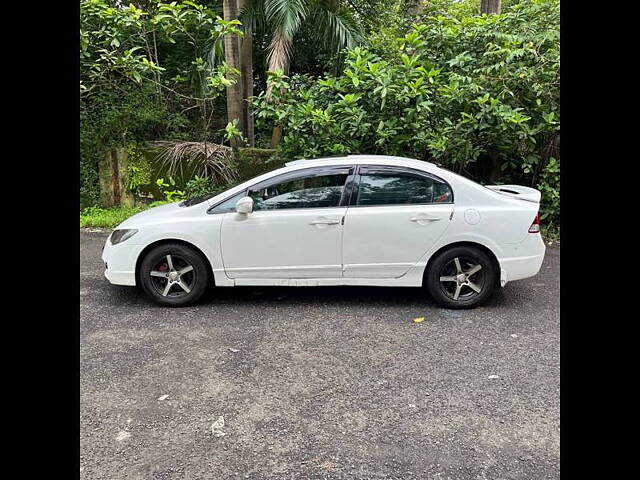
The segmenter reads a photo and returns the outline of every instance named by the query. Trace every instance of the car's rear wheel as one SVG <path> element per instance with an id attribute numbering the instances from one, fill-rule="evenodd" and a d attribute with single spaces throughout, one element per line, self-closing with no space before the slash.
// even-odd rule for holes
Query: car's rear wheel
<path id="1" fill-rule="evenodd" d="M 201 298 L 208 286 L 210 274 L 205 261 L 197 251 L 184 245 L 176 243 L 166 243 L 158 246 L 149 251 L 141 262 L 138 274 L 142 288 L 151 299 L 162 305 L 174 307 L 179 307 L 191 305 Z"/>
<path id="2" fill-rule="evenodd" d="M 483 303 L 490 297 L 495 285 L 496 272 L 492 261 L 488 255 L 480 249 L 470 246 L 459 246 L 448 249 L 439 254 L 430 264 L 425 279 L 426 286 L 432 298 L 439 304 L 445 307 L 456 309 L 473 308 Z"/>

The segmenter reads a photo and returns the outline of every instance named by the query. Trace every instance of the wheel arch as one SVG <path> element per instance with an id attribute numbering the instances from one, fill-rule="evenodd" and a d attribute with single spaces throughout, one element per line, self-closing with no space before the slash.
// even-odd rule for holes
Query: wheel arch
<path id="1" fill-rule="evenodd" d="M 155 241 L 146 246 L 140 253 L 136 261 L 135 270 L 135 279 L 136 285 L 140 285 L 139 275 L 140 273 L 140 266 L 146 254 L 154 248 L 160 245 L 170 243 L 176 243 L 191 248 L 199 254 L 204 261 L 208 269 L 211 285 L 215 285 L 215 280 L 211 263 L 209 259 L 203 251 L 199 247 L 192 243 L 184 240 L 173 238 L 168 238 Z"/>
<path id="2" fill-rule="evenodd" d="M 465 246 L 477 248 L 487 254 L 493 264 L 495 271 L 495 276 L 494 281 L 496 286 L 500 286 L 500 276 L 501 268 L 498 260 L 494 252 L 489 248 L 487 246 L 477 242 L 471 241 L 458 241 L 443 246 L 434 252 L 430 257 L 425 266 L 422 277 L 422 285 L 425 286 L 425 277 L 433 261 L 443 252 L 449 249 L 462 246 Z"/>

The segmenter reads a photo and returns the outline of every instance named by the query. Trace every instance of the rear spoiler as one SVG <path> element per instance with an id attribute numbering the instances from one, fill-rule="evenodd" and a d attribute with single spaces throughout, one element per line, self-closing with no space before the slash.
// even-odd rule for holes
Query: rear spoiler
<path id="1" fill-rule="evenodd" d="M 511 197 L 535 203 L 540 203 L 541 197 L 541 192 L 535 189 L 528 187 L 517 185 L 489 185 L 485 187 L 499 193 Z"/>

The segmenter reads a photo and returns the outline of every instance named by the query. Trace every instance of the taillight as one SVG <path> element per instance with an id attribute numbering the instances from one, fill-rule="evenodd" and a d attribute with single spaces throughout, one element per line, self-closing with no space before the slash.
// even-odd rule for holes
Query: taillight
<path id="1" fill-rule="evenodd" d="M 539 233 L 540 231 L 540 221 L 539 214 L 536 214 L 536 216 L 528 231 L 530 233 Z"/>

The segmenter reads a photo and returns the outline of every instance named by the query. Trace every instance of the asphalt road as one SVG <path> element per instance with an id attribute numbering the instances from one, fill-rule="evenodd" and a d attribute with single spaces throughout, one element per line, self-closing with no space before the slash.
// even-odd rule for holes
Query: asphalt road
<path id="1" fill-rule="evenodd" d="M 326 479 L 559 479 L 559 249 L 549 248 L 539 276 L 506 285 L 484 306 L 467 312 L 439 309 L 418 289 L 346 287 L 334 288 L 221 288 L 196 307 L 170 310 L 151 304 L 137 288 L 111 286 L 104 277 L 100 253 L 107 234 L 80 232 L 80 475 L 82 479 Z M 225 425 L 211 428 L 222 415 Z M 427 317 L 423 323 L 412 323 L 417 316 Z"/>

